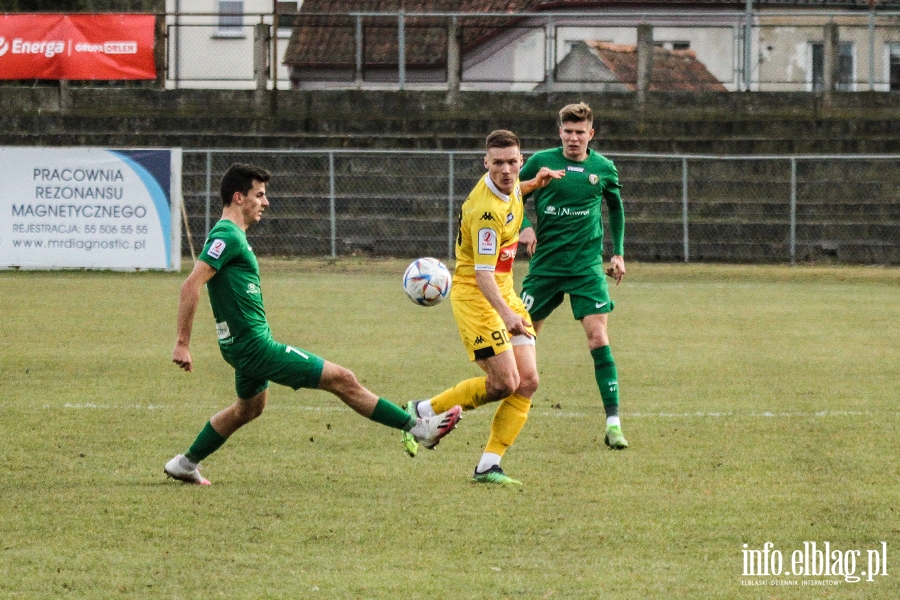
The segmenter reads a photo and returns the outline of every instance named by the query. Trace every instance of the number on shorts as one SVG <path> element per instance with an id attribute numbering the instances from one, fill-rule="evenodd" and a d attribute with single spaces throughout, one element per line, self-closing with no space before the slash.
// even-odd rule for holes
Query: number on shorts
<path id="1" fill-rule="evenodd" d="M 508 333 L 506 329 L 500 329 L 502 330 L 492 332 L 491 336 L 495 341 L 497 346 L 501 346 L 505 344 L 509 343 Z"/>
<path id="2" fill-rule="evenodd" d="M 531 311 L 534 301 L 534 297 L 530 296 L 530 295 L 523 291 L 521 297 L 522 300 L 527 310 Z"/>

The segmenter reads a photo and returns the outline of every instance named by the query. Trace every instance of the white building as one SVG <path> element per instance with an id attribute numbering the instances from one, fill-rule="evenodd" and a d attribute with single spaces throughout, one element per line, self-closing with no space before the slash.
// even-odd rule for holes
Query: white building
<path id="1" fill-rule="evenodd" d="M 276 20 L 276 12 L 283 14 L 296 13 L 303 1 L 281 2 L 273 0 L 166 0 L 167 73 L 166 88 L 191 88 L 256 89 L 254 66 L 255 25 L 265 23 L 270 31 Z M 279 27 L 276 36 L 269 41 L 269 88 L 276 86 L 282 89 L 289 88 L 289 72 L 283 65 L 284 54 L 291 34 L 291 27 Z M 270 60 L 273 55 L 278 57 L 276 61 Z"/>

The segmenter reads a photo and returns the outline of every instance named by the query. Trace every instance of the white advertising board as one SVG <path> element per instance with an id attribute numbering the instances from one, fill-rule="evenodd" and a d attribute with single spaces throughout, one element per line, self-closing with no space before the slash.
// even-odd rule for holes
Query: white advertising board
<path id="1" fill-rule="evenodd" d="M 0 147 L 0 269 L 58 269 L 72 268 L 134 270 L 156 269 L 179 270 L 181 255 L 181 175 L 182 157 L 180 149 L 117 150 L 98 148 L 46 148 Z"/>

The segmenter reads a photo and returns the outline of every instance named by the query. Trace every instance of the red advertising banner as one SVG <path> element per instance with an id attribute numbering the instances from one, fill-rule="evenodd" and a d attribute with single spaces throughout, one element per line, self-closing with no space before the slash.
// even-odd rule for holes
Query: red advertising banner
<path id="1" fill-rule="evenodd" d="M 35 79 L 64 80 L 144 80 L 156 78 L 154 48 L 155 16 L 138 14 L 117 15 L 111 14 L 8 14 L 0 16 L 0 80 Z"/>

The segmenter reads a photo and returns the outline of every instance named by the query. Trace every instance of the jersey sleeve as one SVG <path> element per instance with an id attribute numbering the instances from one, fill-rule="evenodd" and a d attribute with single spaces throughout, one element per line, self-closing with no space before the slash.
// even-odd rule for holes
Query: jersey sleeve
<path id="1" fill-rule="evenodd" d="M 624 235 L 625 221 L 624 208 L 621 196 L 621 186 L 619 179 L 617 170 L 614 164 L 610 163 L 610 171 L 603 189 L 603 195 L 607 205 L 609 218 L 610 232 L 613 248 L 613 255 L 624 256 Z"/>
<path id="2" fill-rule="evenodd" d="M 519 181 L 527 181 L 535 177 L 541 167 L 537 158 L 537 154 L 533 154 L 526 162 L 520 171 L 519 176 Z M 526 212 L 524 211 L 524 207 L 527 203 L 528 199 L 531 198 L 534 190 L 528 194 L 523 196 L 523 218 L 520 230 L 534 227 L 534 225 L 528 217 Z"/>
<path id="3" fill-rule="evenodd" d="M 218 271 L 232 258 L 240 252 L 240 241 L 236 236 L 232 235 L 228 232 L 221 231 L 219 232 L 214 232 L 207 241 L 198 259 L 206 263 Z"/>

